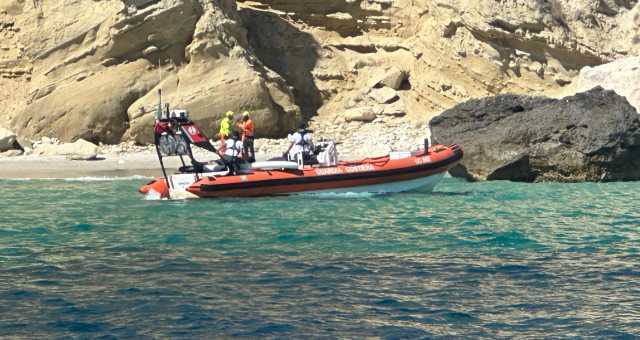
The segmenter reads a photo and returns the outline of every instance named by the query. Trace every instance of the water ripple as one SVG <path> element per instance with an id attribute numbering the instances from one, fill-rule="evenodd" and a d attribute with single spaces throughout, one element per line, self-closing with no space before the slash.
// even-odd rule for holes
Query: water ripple
<path id="1" fill-rule="evenodd" d="M 406 339 L 444 337 L 532 338 L 555 337 L 632 338 L 640 334 L 639 269 L 640 214 L 635 206 L 640 196 L 640 183 L 570 184 L 466 183 L 447 178 L 435 194 L 415 193 L 382 196 L 282 197 L 247 200 L 147 201 L 136 195 L 139 179 L 117 181 L 38 181 L 0 181 L 0 189 L 11 206 L 1 205 L 0 228 L 0 338 L 209 338 L 214 334 L 219 337 L 314 338 L 375 338 Z"/>

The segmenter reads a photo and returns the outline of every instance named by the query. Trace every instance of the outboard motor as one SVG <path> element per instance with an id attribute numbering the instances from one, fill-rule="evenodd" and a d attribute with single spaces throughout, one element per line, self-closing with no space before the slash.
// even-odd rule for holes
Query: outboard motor
<path id="1" fill-rule="evenodd" d="M 189 148 L 187 144 L 187 142 L 184 136 L 181 132 L 177 132 L 176 135 L 176 149 L 175 151 L 177 155 L 182 156 L 188 156 L 189 154 Z"/>
<path id="2" fill-rule="evenodd" d="M 172 156 L 176 155 L 177 144 L 176 139 L 173 135 L 166 133 L 168 132 L 163 132 L 160 136 L 158 140 L 158 147 L 162 156 L 166 157 L 168 156 Z"/>
<path id="3" fill-rule="evenodd" d="M 323 166 L 334 166 L 338 164 L 338 154 L 336 144 L 333 140 L 322 140 L 316 144 L 316 152 L 317 159 L 319 164 Z"/>
<path id="4" fill-rule="evenodd" d="M 178 123 L 173 126 L 173 129 L 167 129 L 161 133 L 158 139 L 158 147 L 162 156 L 189 156 L 189 148 L 187 142 L 181 130 L 176 128 L 176 127 L 189 121 L 187 110 L 171 110 L 168 115 L 164 115 L 163 120 L 167 122 L 173 122 Z"/>

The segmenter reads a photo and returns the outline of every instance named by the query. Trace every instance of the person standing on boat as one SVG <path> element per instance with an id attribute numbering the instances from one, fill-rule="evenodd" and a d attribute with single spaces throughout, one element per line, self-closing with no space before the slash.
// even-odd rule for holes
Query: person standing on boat
<path id="1" fill-rule="evenodd" d="M 232 120 L 234 115 L 234 111 L 228 111 L 225 113 L 225 117 L 221 120 L 220 129 L 218 134 L 219 138 L 223 141 L 230 136 L 232 131 L 231 132 Z"/>
<path id="2" fill-rule="evenodd" d="M 243 159 L 249 162 L 255 162 L 254 139 L 254 124 L 249 115 L 249 111 L 244 111 L 242 115 L 241 121 L 237 123 L 238 128 L 240 128 L 242 132 L 243 152 Z"/>
<path id="3" fill-rule="evenodd" d="M 293 161 L 298 161 L 298 155 L 302 155 L 304 163 L 309 164 L 314 164 L 318 162 L 314 158 L 313 152 L 314 148 L 311 132 L 306 128 L 306 124 L 302 123 L 300 126 L 298 131 L 294 133 L 291 137 L 292 142 L 287 150 L 283 155 L 283 157 Z"/>
<path id="4" fill-rule="evenodd" d="M 239 158 L 243 151 L 243 144 L 237 131 L 232 131 L 229 138 L 224 142 L 224 150 L 223 159 L 225 163 L 229 169 L 229 174 L 232 175 L 237 174 L 239 169 Z"/>

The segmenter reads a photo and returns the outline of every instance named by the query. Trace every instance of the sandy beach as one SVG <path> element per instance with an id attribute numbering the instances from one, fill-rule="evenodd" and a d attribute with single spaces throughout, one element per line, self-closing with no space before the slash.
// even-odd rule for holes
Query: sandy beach
<path id="1" fill-rule="evenodd" d="M 63 156 L 38 156 L 34 155 L 0 158 L 0 179 L 60 179 L 86 177 L 116 177 L 145 176 L 161 176 L 162 172 L 155 152 L 146 151 L 140 152 L 117 154 L 101 154 L 94 160 L 70 160 Z M 165 166 L 170 173 L 175 172 L 181 164 L 179 158 L 175 157 L 164 158 Z M 208 161 L 219 159 L 216 155 L 198 152 L 195 158 L 201 161 Z M 257 160 L 261 161 L 276 156 L 257 155 Z"/>
<path id="2" fill-rule="evenodd" d="M 146 176 L 161 176 L 162 174 L 159 162 L 155 151 L 143 151 L 139 152 L 130 152 L 115 154 L 99 154 L 95 160 L 71 160 L 64 156 L 49 156 L 31 155 L 11 157 L 0 157 L 0 179 L 58 179 L 88 177 L 113 177 Z M 168 157 L 163 160 L 168 171 L 173 173 L 181 166 L 179 158 L 175 157 Z M 197 160 L 205 162 L 219 159 L 217 155 L 204 151 L 199 150 L 194 154 Z M 277 154 L 256 154 L 258 162 L 277 156 Z M 350 159 L 354 157 L 349 154 L 342 154 L 342 159 Z"/>
<path id="3" fill-rule="evenodd" d="M 63 156 L 25 156 L 5 158 L 0 158 L 0 178 L 73 178 L 89 176 L 102 177 L 123 177 L 137 175 L 156 176 L 161 174 L 159 163 L 154 153 L 148 152 L 142 152 L 117 155 L 113 154 L 99 155 L 96 160 L 87 161 L 67 159 Z M 176 168 L 179 163 L 179 159 L 167 159 L 167 167 Z"/>
<path id="4" fill-rule="evenodd" d="M 31 154 L 11 157 L 0 157 L 0 178 L 19 179 L 61 179 L 85 177 L 105 177 L 156 176 L 162 175 L 160 166 L 155 149 L 151 146 L 133 146 L 125 144 L 117 145 L 102 146 L 95 160 L 71 160 L 68 156 Z M 220 159 L 217 155 L 198 148 L 193 148 L 194 156 L 198 161 L 205 162 Z M 164 162 L 168 172 L 173 173 L 181 166 L 180 159 L 176 157 L 165 157 Z M 270 149 L 268 153 L 260 153 L 256 155 L 259 160 L 265 160 L 273 156 Z"/>

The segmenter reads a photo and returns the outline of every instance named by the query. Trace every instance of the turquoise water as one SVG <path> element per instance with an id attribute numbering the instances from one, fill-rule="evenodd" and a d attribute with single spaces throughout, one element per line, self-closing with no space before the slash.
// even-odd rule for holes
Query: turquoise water
<path id="1" fill-rule="evenodd" d="M 347 196 L 312 198 L 277 198 L 179 201 L 144 201 L 135 190 L 147 180 L 87 181 L 41 180 L 0 180 L 0 337 L 62 338 L 73 337 L 129 338 L 294 337 L 330 338 L 337 337 L 428 338 L 444 336 L 465 337 L 557 337 L 632 338 L 640 333 L 640 183 L 568 184 L 467 183 L 445 178 L 434 194 L 412 193 L 377 196 Z"/>

